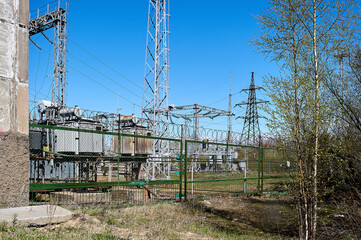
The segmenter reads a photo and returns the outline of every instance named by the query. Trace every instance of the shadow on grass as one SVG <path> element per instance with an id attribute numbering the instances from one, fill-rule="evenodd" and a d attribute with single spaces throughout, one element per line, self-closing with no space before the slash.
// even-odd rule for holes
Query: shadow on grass
<path id="1" fill-rule="evenodd" d="M 294 206 L 290 200 L 283 200 L 274 198 L 266 199 L 254 197 L 242 198 L 239 208 L 230 207 L 229 209 L 226 207 L 219 208 L 216 204 L 206 205 L 201 201 L 195 201 L 188 204 L 191 208 L 198 209 L 209 214 L 212 219 L 212 215 L 220 217 L 225 221 L 219 221 L 217 217 L 214 217 L 214 221 L 210 220 L 208 222 L 215 228 L 221 231 L 237 234 L 243 234 L 252 232 L 263 233 L 267 233 L 281 237 L 292 238 L 298 236 L 297 227 L 297 217 Z"/>

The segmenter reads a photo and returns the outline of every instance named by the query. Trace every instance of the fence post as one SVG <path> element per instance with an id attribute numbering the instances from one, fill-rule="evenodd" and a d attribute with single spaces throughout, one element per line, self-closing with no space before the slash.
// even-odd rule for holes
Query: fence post
<path id="1" fill-rule="evenodd" d="M 183 169 L 182 163 L 183 159 L 183 125 L 181 128 L 181 135 L 182 133 L 180 144 L 180 150 L 179 167 L 180 182 L 179 187 L 179 196 L 181 202 L 182 199 L 182 186 L 183 182 L 182 175 L 183 177 L 182 173 Z"/>
<path id="2" fill-rule="evenodd" d="M 120 126 L 120 114 L 118 114 L 118 151 L 117 168 L 117 175 L 118 187 L 119 185 L 120 179 L 119 175 L 120 167 L 120 161 L 121 147 L 121 143 Z"/>
<path id="3" fill-rule="evenodd" d="M 227 139 L 226 152 L 225 160 L 226 168 L 226 177 L 228 180 L 228 160 L 229 148 L 228 144 L 229 146 L 229 138 Z"/>
<path id="4" fill-rule="evenodd" d="M 184 189 L 184 198 L 187 199 L 187 169 L 188 165 L 187 161 L 188 155 L 187 151 L 188 147 L 188 143 L 186 139 L 185 141 L 185 164 L 184 171 L 185 169 L 184 180 L 184 184 L 185 182 Z"/>

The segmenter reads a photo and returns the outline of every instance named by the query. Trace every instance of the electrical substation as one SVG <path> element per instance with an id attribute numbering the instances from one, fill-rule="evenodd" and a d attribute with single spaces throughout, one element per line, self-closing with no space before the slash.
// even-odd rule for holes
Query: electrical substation
<path id="1" fill-rule="evenodd" d="M 256 163 L 260 158 L 261 137 L 258 121 L 257 104 L 265 102 L 256 100 L 254 80 L 253 73 L 249 92 L 249 101 L 242 104 L 248 105 L 244 129 L 241 133 L 232 131 L 232 114 L 231 95 L 229 93 L 229 110 L 224 110 L 198 104 L 178 106 L 168 103 L 169 61 L 168 37 L 169 33 L 169 8 L 167 0 L 149 0 L 147 36 L 142 111 L 142 117 L 133 114 L 113 113 L 84 109 L 80 106 L 67 106 L 67 82 L 72 80 L 67 78 L 67 57 L 68 27 L 67 17 L 69 13 L 68 2 L 57 0 L 31 12 L 29 24 L 29 41 L 41 50 L 42 47 L 33 38 L 38 34 L 53 45 L 53 62 L 51 99 L 44 99 L 37 102 L 37 107 L 29 112 L 29 143 L 30 150 L 29 179 L 31 187 L 30 194 L 30 201 L 57 201 L 62 203 L 72 194 L 71 200 L 77 202 L 77 193 L 94 194 L 91 201 L 89 196 L 82 199 L 83 203 L 111 202 L 124 194 L 133 199 L 135 198 L 133 187 L 144 192 L 149 198 L 165 199 L 184 196 L 182 188 L 191 190 L 190 194 L 196 194 L 195 183 L 183 184 L 181 179 L 188 176 L 192 182 L 198 180 L 205 176 L 209 178 L 234 176 L 233 179 L 246 178 L 248 172 L 257 168 Z M 227 130 L 209 129 L 200 126 L 200 121 L 206 119 L 227 118 Z M 174 181 L 180 174 L 180 192 L 163 191 L 153 186 L 164 181 Z M 240 180 L 243 191 L 246 192 L 246 181 Z M 44 32 L 52 28 L 55 35 L 51 36 Z M 121 190 L 115 190 L 115 186 L 128 186 Z M 241 143 L 249 146 L 245 151 L 242 147 Z M 175 118 L 183 123 L 174 123 Z M 147 185 L 154 181 L 154 185 Z"/>

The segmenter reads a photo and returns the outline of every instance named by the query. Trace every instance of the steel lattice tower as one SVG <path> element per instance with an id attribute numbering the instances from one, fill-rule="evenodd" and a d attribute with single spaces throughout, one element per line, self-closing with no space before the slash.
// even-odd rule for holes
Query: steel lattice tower
<path id="1" fill-rule="evenodd" d="M 166 125 L 168 114 L 168 51 L 169 53 L 168 44 L 169 27 L 168 23 L 169 19 L 167 0 L 149 0 L 148 22 L 147 33 L 145 69 L 142 115 L 149 120 L 150 126 L 153 131 L 153 136 L 166 137 L 167 135 L 167 128 L 161 127 Z M 164 151 L 164 146 L 160 146 L 162 141 L 155 141 L 154 146 L 154 154 Z"/>
<path id="2" fill-rule="evenodd" d="M 53 104 L 58 104 L 58 108 L 66 107 L 66 49 L 67 33 L 66 27 L 67 23 L 66 18 L 67 9 L 61 9 L 59 4 L 58 18 L 56 23 L 54 27 L 54 65 L 52 93 L 52 98 L 51 100 Z"/>
<path id="3" fill-rule="evenodd" d="M 169 7 L 166 0 L 149 0 L 147 35 L 146 47 L 145 70 L 143 96 L 142 116 L 148 120 L 149 126 L 152 130 L 153 136 L 162 137 L 168 137 L 169 130 L 168 125 L 168 56 L 169 48 L 168 50 L 169 20 Z M 169 156 L 169 141 L 155 140 L 153 142 L 153 157 L 148 163 L 151 168 L 151 179 L 170 179 L 170 163 L 162 163 L 156 158 L 160 157 Z"/>
<path id="4" fill-rule="evenodd" d="M 40 33 L 54 46 L 54 58 L 52 79 L 53 77 L 52 86 L 52 97 L 51 95 L 52 110 L 49 117 L 52 121 L 59 117 L 57 111 L 62 108 L 66 107 L 66 81 L 67 65 L 66 54 L 67 32 L 66 28 L 67 24 L 66 16 L 68 12 L 68 0 L 62 2 L 59 0 L 51 2 L 35 11 L 31 12 L 29 24 L 29 40 L 33 42 L 35 46 L 41 49 L 31 38 L 33 36 Z M 51 41 L 44 33 L 44 32 L 54 27 L 54 41 Z"/>
<path id="5" fill-rule="evenodd" d="M 249 89 L 242 89 L 241 92 L 248 91 L 248 98 L 247 102 L 243 102 L 236 104 L 236 106 L 247 105 L 246 114 L 244 117 L 237 117 L 240 118 L 244 118 L 244 123 L 240 141 L 244 144 L 247 145 L 257 146 L 262 144 L 261 134 L 259 124 L 259 119 L 260 117 L 258 113 L 257 105 L 268 102 L 259 99 L 257 100 L 256 94 L 256 90 L 262 89 L 264 88 L 255 86 L 254 77 L 254 72 L 251 73 L 251 81 Z"/>

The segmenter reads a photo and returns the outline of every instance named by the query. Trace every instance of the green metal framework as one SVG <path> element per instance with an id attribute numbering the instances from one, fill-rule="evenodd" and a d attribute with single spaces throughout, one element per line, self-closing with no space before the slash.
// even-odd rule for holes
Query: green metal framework
<path id="1" fill-rule="evenodd" d="M 111 204 L 115 205 L 134 204 L 140 204 L 151 201 L 178 200 L 218 195 L 235 194 L 250 194 L 276 191 L 268 186 L 282 185 L 281 183 L 287 180 L 283 173 L 293 170 L 284 168 L 272 171 L 275 167 L 284 163 L 283 155 L 276 149 L 220 143 L 187 140 L 140 135 L 117 132 L 111 132 L 56 126 L 30 124 L 30 129 L 47 129 L 71 132 L 98 134 L 110 138 L 118 137 L 117 156 L 95 155 L 84 154 L 80 155 L 69 154 L 41 149 L 41 156 L 47 156 L 51 158 L 59 157 L 63 161 L 71 161 L 83 163 L 95 162 L 95 167 L 100 160 L 116 159 L 116 166 L 117 172 L 116 181 L 107 181 L 102 180 L 84 182 L 62 182 L 47 180 L 40 182 L 34 182 L 29 185 L 32 205 L 47 202 L 66 205 L 76 204 L 81 205 L 88 205 Z M 124 136 L 136 139 L 143 139 L 169 141 L 179 146 L 179 155 L 155 159 L 159 162 L 167 161 L 172 163 L 171 180 L 158 180 L 152 181 L 144 179 L 127 180 L 120 176 L 120 165 L 129 162 L 144 161 L 145 156 L 122 156 L 121 151 L 121 140 Z M 226 146 L 226 153 L 222 159 L 208 156 L 197 155 L 189 150 L 199 146 L 206 147 L 211 146 L 215 147 Z M 231 157 L 228 152 L 230 148 L 240 154 L 246 149 L 255 158 L 249 160 L 245 168 L 238 167 L 242 164 L 241 156 Z M 39 160 L 43 164 L 51 160 Z M 268 169 L 264 171 L 265 161 Z M 244 175 L 244 171 L 248 172 L 248 176 Z M 98 172 L 94 172 L 98 177 Z"/>

